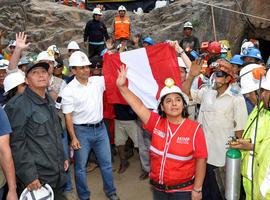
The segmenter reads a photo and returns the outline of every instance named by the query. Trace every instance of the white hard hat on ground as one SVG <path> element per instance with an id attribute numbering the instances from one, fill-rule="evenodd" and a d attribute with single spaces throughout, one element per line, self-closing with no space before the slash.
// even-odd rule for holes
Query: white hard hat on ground
<path id="1" fill-rule="evenodd" d="M 126 10 L 125 6 L 121 5 L 118 7 L 118 11 L 126 11 Z"/>
<path id="2" fill-rule="evenodd" d="M 265 81 L 263 81 L 261 87 L 266 90 L 269 90 L 270 92 L 270 70 L 267 71 L 269 72 L 267 72 Z"/>
<path id="3" fill-rule="evenodd" d="M 80 50 L 80 48 L 77 42 L 76 41 L 72 41 L 68 44 L 67 49 L 70 50 Z"/>
<path id="4" fill-rule="evenodd" d="M 158 100 L 158 106 L 161 102 L 161 99 L 165 96 L 172 93 L 178 93 L 182 95 L 183 96 L 186 103 L 187 105 L 189 101 L 189 100 L 188 96 L 182 92 L 182 91 L 179 87 L 175 85 L 174 80 L 171 78 L 167 78 L 165 81 L 165 85 L 162 90 L 161 90 L 159 99 Z"/>
<path id="5" fill-rule="evenodd" d="M 75 51 L 77 52 L 72 53 L 69 59 L 69 66 L 74 67 L 78 67 L 87 66 L 91 65 L 91 63 L 88 58 L 86 54 L 80 51 Z"/>
<path id="6" fill-rule="evenodd" d="M 187 21 L 184 25 L 184 28 L 189 28 L 193 29 L 193 27 L 192 23 L 188 21 L 188 23 Z"/>
<path id="7" fill-rule="evenodd" d="M 4 95 L 7 95 L 9 91 L 16 87 L 25 82 L 25 75 L 21 70 L 17 70 L 19 71 L 8 74 L 5 78 L 3 83 L 4 87 L 4 91 L 5 91 Z"/>
<path id="8" fill-rule="evenodd" d="M 100 8 L 94 8 L 93 13 L 93 14 L 98 15 L 103 15 Z"/>
<path id="9" fill-rule="evenodd" d="M 241 70 L 239 75 L 241 78 L 240 82 L 241 86 L 241 92 L 242 94 L 246 94 L 257 90 L 259 89 L 259 83 L 260 81 L 255 79 L 253 76 L 253 75 L 252 71 L 257 68 L 261 68 L 261 65 L 255 64 L 250 64 L 248 65 L 247 65 L 243 68 Z M 265 81 L 263 77 L 262 84 Z"/>
<path id="10" fill-rule="evenodd" d="M 54 200 L 54 194 L 52 189 L 49 184 L 45 184 L 45 185 L 40 188 L 41 189 L 30 191 L 28 191 L 27 187 L 22 193 L 19 199 L 20 200 L 41 200 L 39 199 L 46 200 Z"/>

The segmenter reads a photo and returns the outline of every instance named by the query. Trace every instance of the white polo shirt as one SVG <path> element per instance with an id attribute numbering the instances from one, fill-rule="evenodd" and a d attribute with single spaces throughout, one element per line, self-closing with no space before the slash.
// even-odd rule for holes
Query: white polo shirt
<path id="1" fill-rule="evenodd" d="M 103 93 L 105 89 L 105 84 L 103 76 L 93 76 L 89 77 L 87 85 L 82 85 L 75 77 L 64 89 L 61 94 L 62 98 L 62 109 L 64 114 L 72 113 L 73 124 L 94 124 L 100 122 L 103 118 Z"/>
<path id="2" fill-rule="evenodd" d="M 231 87 L 229 86 L 227 90 L 220 96 L 216 97 L 217 91 L 204 88 L 197 90 L 191 90 L 191 94 L 194 101 L 201 104 L 198 120 L 201 124 L 204 132 L 208 150 L 208 158 L 207 163 L 216 166 L 220 167 L 225 165 L 225 157 L 227 149 L 226 150 L 227 145 L 226 144 L 228 141 L 230 136 L 234 136 L 236 131 L 244 130 L 247 121 L 248 115 L 247 110 L 243 96 L 241 94 L 235 95 L 230 91 Z M 214 97 L 215 98 L 206 100 L 211 96 L 211 91 Z"/>

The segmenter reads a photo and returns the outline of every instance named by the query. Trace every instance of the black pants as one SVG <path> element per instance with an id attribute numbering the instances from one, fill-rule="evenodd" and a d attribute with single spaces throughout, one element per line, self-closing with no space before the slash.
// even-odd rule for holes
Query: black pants
<path id="1" fill-rule="evenodd" d="M 100 55 L 102 51 L 103 49 L 104 51 L 104 45 L 93 45 L 89 44 L 88 49 L 88 56 L 91 61 L 91 58 L 97 55 L 100 56 Z"/>
<path id="2" fill-rule="evenodd" d="M 187 191 L 188 192 L 178 192 L 168 193 L 161 191 L 159 191 L 154 188 L 152 189 L 153 193 L 153 200 L 191 200 L 191 192 Z"/>
<path id="3" fill-rule="evenodd" d="M 222 197 L 220 193 L 218 185 L 216 179 L 214 169 L 218 168 L 217 167 L 209 164 L 207 164 L 206 171 L 206 175 L 204 181 L 202 190 L 203 194 L 203 200 L 222 200 Z"/>

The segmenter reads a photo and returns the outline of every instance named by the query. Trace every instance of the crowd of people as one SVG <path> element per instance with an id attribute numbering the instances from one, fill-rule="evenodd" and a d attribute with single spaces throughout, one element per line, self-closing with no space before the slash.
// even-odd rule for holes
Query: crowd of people
<path id="1" fill-rule="evenodd" d="M 93 18 L 86 23 L 83 36 L 85 48 L 89 49 L 86 55 L 76 41 L 70 41 L 67 47 L 68 59 L 64 59 L 56 45 L 52 45 L 38 54 L 35 60 L 31 60 L 23 52 L 31 46 L 23 32 L 17 33 L 15 38 L 0 52 L 0 130 L 0 199 L 17 200 L 21 195 L 21 199 L 72 199 L 89 200 L 91 195 L 87 182 L 88 166 L 98 166 L 102 177 L 104 194 L 111 200 L 119 200 L 113 177 L 112 163 L 118 154 L 120 162 L 118 174 L 128 173 L 129 159 L 136 150 L 139 154 L 142 172 L 137 176 L 141 181 L 149 179 L 154 200 L 177 200 L 182 199 L 203 200 L 215 200 L 224 199 L 221 186 L 216 177 L 217 170 L 224 168 L 227 148 L 240 149 L 242 154 L 242 164 L 241 199 L 270 199 L 270 186 L 269 181 L 270 161 L 267 155 L 269 143 L 270 119 L 270 72 L 266 63 L 262 58 L 258 41 L 253 39 L 244 41 L 238 54 L 232 56 L 228 41 L 213 41 L 200 43 L 198 38 L 193 35 L 193 24 L 187 21 L 183 26 L 183 37 L 176 41 L 162 41 L 174 48 L 178 61 L 180 80 L 173 80 L 170 76 L 166 79 L 157 101 L 158 105 L 156 110 L 150 110 L 143 103 L 127 86 L 127 70 L 124 65 L 119 66 L 119 73 L 116 84 L 127 104 L 110 104 L 106 98 L 106 87 L 102 69 L 105 54 L 114 54 L 155 45 L 154 40 L 149 36 L 142 38 L 141 34 L 133 34 L 135 29 L 125 7 L 120 5 L 113 21 L 113 35 L 108 34 L 106 26 L 102 21 L 102 11 L 99 6 L 93 10 Z M 76 195 L 73 188 L 71 170 L 73 166 Z M 230 137 L 236 138 L 236 142 L 227 144 Z M 175 84 L 180 81 L 180 85 Z"/>

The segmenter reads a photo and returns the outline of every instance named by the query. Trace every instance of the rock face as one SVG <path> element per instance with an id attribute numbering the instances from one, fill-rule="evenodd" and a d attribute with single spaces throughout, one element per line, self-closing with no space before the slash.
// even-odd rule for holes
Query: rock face
<path id="1" fill-rule="evenodd" d="M 65 49 L 69 41 L 74 40 L 82 44 L 83 32 L 84 27 L 87 21 L 92 18 L 91 12 L 58 4 L 53 2 L 34 0 L 1 0 L 0 5 L 0 29 L 6 30 L 6 38 L 11 39 L 15 39 L 15 33 L 19 31 L 25 31 L 29 36 L 29 41 L 32 43 L 30 51 L 36 53 L 45 49 L 52 44 L 56 44 L 65 55 Z M 183 0 L 178 0 L 168 6 L 154 10 L 149 13 L 139 16 L 129 13 L 132 19 L 132 25 L 135 33 L 141 33 L 143 37 L 150 36 L 158 43 L 167 39 L 174 40 L 181 40 L 183 24 L 186 20 L 194 23 L 194 34 L 198 37 L 200 41 L 214 40 L 212 20 L 210 7 L 199 3 L 197 1 Z M 235 52 L 239 47 L 243 38 L 247 36 L 270 40 L 270 22 L 250 17 L 247 18 L 242 15 L 237 14 L 216 8 L 214 8 L 214 12 L 217 37 L 218 40 L 225 39 L 229 40 L 232 45 Z M 242 8 L 244 12 L 260 16 L 266 18 L 270 18 L 269 8 L 270 8 L 269 0 L 238 0 L 239 4 Z M 235 0 L 216 0 L 215 5 L 234 10 L 240 11 L 239 7 Z M 112 21 L 116 11 L 105 11 L 103 19 L 110 33 L 112 32 Z M 206 3 L 213 2 L 205 0 Z"/>

